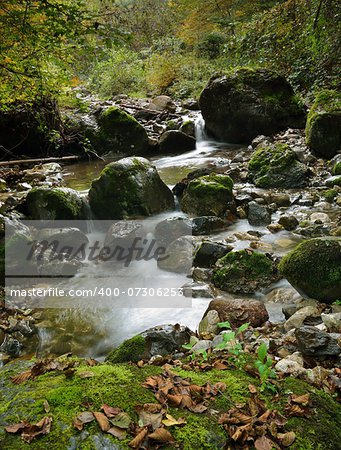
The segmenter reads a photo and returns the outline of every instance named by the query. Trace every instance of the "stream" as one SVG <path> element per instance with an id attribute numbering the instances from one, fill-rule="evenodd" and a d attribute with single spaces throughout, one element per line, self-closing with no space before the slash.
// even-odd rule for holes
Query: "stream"
<path id="1" fill-rule="evenodd" d="M 122 307 L 122 304 L 109 308 L 103 308 L 95 306 L 85 308 L 48 309 L 42 313 L 39 325 L 40 354 L 54 353 L 61 354 L 71 351 L 77 355 L 85 357 L 103 358 L 108 352 L 124 340 L 153 326 L 170 323 L 179 323 L 195 330 L 211 299 L 207 298 L 193 298 L 190 306 L 169 308 L 163 307 Z M 197 145 L 195 150 L 184 154 L 173 156 L 159 156 L 151 158 L 164 182 L 171 188 L 194 169 L 208 167 L 223 170 L 228 168 L 232 160 L 244 147 L 219 143 L 206 139 L 203 122 L 199 117 L 196 123 L 196 131 Z M 250 240 L 238 236 L 249 231 L 261 232 L 262 236 L 258 242 L 260 250 L 273 252 L 278 255 L 283 255 L 296 246 L 302 237 L 285 230 L 271 234 L 266 227 L 252 227 L 247 220 L 237 220 L 228 230 L 209 236 L 213 240 L 226 240 L 231 243 L 231 237 L 237 233 L 237 239 L 233 240 L 233 247 L 237 250 L 249 247 Z M 93 179 L 97 178 L 101 170 L 108 161 L 82 162 L 64 167 L 64 179 L 68 187 L 75 189 L 86 195 Z M 179 285 L 189 283 L 190 279 L 182 275 L 165 272 L 159 269 L 155 261 L 147 262 L 142 261 L 129 267 L 129 276 L 139 281 L 146 268 L 145 264 L 155 264 L 147 269 L 153 271 L 155 287 L 160 287 L 160 280 L 168 277 Z M 284 320 L 281 303 L 274 301 L 266 303 L 271 322 L 279 322 Z M 282 281 L 264 291 L 257 293 L 255 297 L 266 300 L 269 293 L 289 288 L 287 281 Z M 177 206 L 176 210 L 154 216 L 153 220 L 160 221 L 171 217 L 186 216 Z M 77 287 L 84 283 L 78 275 L 68 282 Z M 238 191 L 251 190 L 252 186 L 235 184 Z M 298 216 L 307 208 L 303 206 L 292 206 Z M 287 191 L 291 197 L 298 194 L 293 191 Z M 90 240 L 94 239 L 95 231 L 88 236 Z"/>

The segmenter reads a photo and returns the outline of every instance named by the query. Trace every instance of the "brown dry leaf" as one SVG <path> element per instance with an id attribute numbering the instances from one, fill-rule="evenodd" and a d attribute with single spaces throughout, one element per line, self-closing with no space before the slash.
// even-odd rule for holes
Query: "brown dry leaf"
<path id="1" fill-rule="evenodd" d="M 87 365 L 89 365 L 91 367 L 98 365 L 100 363 L 97 360 L 90 358 L 86 361 Z"/>
<path id="2" fill-rule="evenodd" d="M 225 364 L 219 361 L 215 361 L 212 366 L 213 366 L 214 369 L 219 370 L 227 370 L 228 368 L 229 367 Z"/>
<path id="3" fill-rule="evenodd" d="M 249 392 L 252 394 L 256 394 L 258 392 L 256 386 L 252 385 L 254 384 L 249 384 L 248 389 L 249 387 Z"/>
<path id="4" fill-rule="evenodd" d="M 32 375 L 32 374 L 31 370 L 23 372 L 21 374 L 14 376 L 10 377 L 11 381 L 15 384 L 20 384 L 30 379 Z"/>
<path id="5" fill-rule="evenodd" d="M 291 401 L 297 404 L 303 405 L 304 406 L 308 406 L 310 401 L 310 395 L 308 392 L 307 394 L 301 395 L 291 395 Z"/>
<path id="6" fill-rule="evenodd" d="M 162 377 L 156 376 L 150 376 L 152 377 L 148 377 L 144 383 L 142 385 L 143 387 L 150 388 L 156 388 L 158 386 L 159 382 L 159 379 Z"/>
<path id="7" fill-rule="evenodd" d="M 171 443 L 175 442 L 173 437 L 170 432 L 163 428 L 160 428 L 148 435 L 148 438 L 163 444 L 166 443 Z"/>
<path id="8" fill-rule="evenodd" d="M 205 412 L 208 408 L 203 404 L 196 404 L 198 405 L 193 405 L 193 406 L 189 408 L 189 410 L 195 413 L 201 414 L 201 413 Z"/>
<path id="9" fill-rule="evenodd" d="M 45 412 L 48 413 L 50 412 L 50 406 L 47 400 L 45 400 L 43 404 Z"/>
<path id="10" fill-rule="evenodd" d="M 77 375 L 81 378 L 85 379 L 86 378 L 91 378 L 95 376 L 95 374 L 91 371 L 81 371 L 83 372 L 79 372 Z"/>
<path id="11" fill-rule="evenodd" d="M 144 362 L 145 361 L 141 360 L 137 362 L 137 366 L 140 368 L 142 368 L 144 366 Z"/>
<path id="12" fill-rule="evenodd" d="M 80 432 L 83 428 L 85 423 L 86 424 L 92 422 L 95 418 L 93 413 L 89 411 L 88 411 L 78 414 L 78 416 L 74 419 L 73 423 L 74 427 L 78 429 Z"/>
<path id="13" fill-rule="evenodd" d="M 248 436 L 248 432 L 249 430 L 245 428 L 245 426 L 241 427 L 236 428 L 231 437 L 234 441 L 242 444 L 245 442 Z"/>
<path id="14" fill-rule="evenodd" d="M 289 417 L 294 416 L 295 416 L 299 417 L 308 415 L 309 411 L 307 409 L 303 408 L 298 405 L 288 405 L 285 407 L 285 411 Z"/>
<path id="15" fill-rule="evenodd" d="M 234 418 L 237 422 L 235 423 L 244 424 L 242 425 L 249 424 L 252 422 L 252 416 L 247 415 L 239 411 L 236 411 L 233 415 L 233 420 Z"/>
<path id="16" fill-rule="evenodd" d="M 176 407 L 180 406 L 180 405 L 182 401 L 182 396 L 180 395 L 176 395 L 168 394 L 167 397 L 168 401 L 171 406 L 175 406 Z"/>
<path id="17" fill-rule="evenodd" d="M 147 428 L 145 428 L 141 430 L 137 435 L 128 445 L 132 448 L 136 449 L 140 448 L 141 445 L 146 437 L 148 433 L 148 432 Z"/>
<path id="18" fill-rule="evenodd" d="M 105 432 L 106 432 L 111 428 L 110 423 L 108 419 L 103 413 L 99 412 L 94 412 L 93 414 L 102 431 Z"/>
<path id="19" fill-rule="evenodd" d="M 165 426 L 169 427 L 176 426 L 181 426 L 187 424 L 186 419 L 179 417 L 181 418 L 176 419 L 172 416 L 170 414 L 166 414 L 166 419 L 162 420 L 162 422 Z"/>
<path id="20" fill-rule="evenodd" d="M 296 438 L 296 437 L 295 433 L 291 431 L 283 434 L 282 433 L 278 434 L 278 438 L 281 442 L 281 443 L 284 447 L 288 447 L 292 445 Z"/>
<path id="21" fill-rule="evenodd" d="M 190 395 L 184 394 L 186 395 L 182 395 L 181 406 L 181 407 L 190 409 L 194 404 L 194 403 Z"/>
<path id="22" fill-rule="evenodd" d="M 256 440 L 254 444 L 256 449 L 259 450 L 272 450 L 274 446 L 274 444 L 270 439 L 265 436 L 262 436 Z"/>
<path id="23" fill-rule="evenodd" d="M 268 419 L 272 412 L 271 410 L 268 410 L 266 411 L 260 416 L 256 419 L 258 421 L 256 422 L 261 422 L 265 423 L 269 420 Z"/>
<path id="24" fill-rule="evenodd" d="M 120 413 L 123 411 L 119 408 L 115 408 L 110 406 L 106 404 L 103 404 L 101 407 L 101 409 L 104 413 L 109 419 L 115 417 Z"/>
<path id="25" fill-rule="evenodd" d="M 136 405 L 135 409 L 139 416 L 139 425 L 142 427 L 149 426 L 149 424 L 152 428 L 154 430 L 158 429 L 161 425 L 163 414 L 162 412 L 158 412 L 154 413 L 153 412 L 149 412 L 150 406 L 149 408 L 147 403 L 146 405 Z"/>
<path id="26" fill-rule="evenodd" d="M 124 412 L 120 412 L 116 417 L 111 420 L 112 425 L 124 429 L 128 429 L 131 423 L 131 419 L 129 415 L 128 414 Z"/>
<path id="27" fill-rule="evenodd" d="M 120 428 L 113 426 L 115 427 L 111 427 L 107 432 L 109 434 L 110 434 L 120 440 L 124 440 L 126 438 L 127 434 L 128 433 Z"/>
<path id="28" fill-rule="evenodd" d="M 35 425 L 31 425 L 25 428 L 22 433 L 21 436 L 24 441 L 28 443 L 32 442 L 33 440 L 39 436 L 41 436 L 49 434 L 51 429 L 52 419 L 51 417 L 45 417 Z"/>
<path id="29" fill-rule="evenodd" d="M 23 430 L 25 428 L 31 425 L 28 422 L 24 421 L 19 423 L 6 426 L 5 429 L 6 432 L 15 434 L 16 433 Z"/>
<path id="30" fill-rule="evenodd" d="M 162 405 L 161 405 L 157 403 L 147 403 L 143 405 L 145 411 L 147 411 L 151 413 L 157 413 L 162 411 Z"/>

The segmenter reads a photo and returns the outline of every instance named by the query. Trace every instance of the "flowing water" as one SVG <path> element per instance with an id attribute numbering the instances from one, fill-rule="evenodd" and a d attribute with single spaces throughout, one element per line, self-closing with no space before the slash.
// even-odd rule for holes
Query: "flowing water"
<path id="1" fill-rule="evenodd" d="M 41 353 L 48 352 L 62 353 L 70 351 L 81 356 L 101 357 L 122 341 L 153 326 L 169 323 L 186 325 L 195 330 L 210 300 L 209 298 L 192 299 L 192 307 L 162 308 L 158 307 L 136 308 L 132 305 L 125 307 L 114 305 L 108 309 L 96 306 L 75 308 L 46 310 L 43 314 L 40 330 Z M 244 148 L 215 142 L 208 139 L 205 134 L 203 120 L 199 117 L 196 124 L 197 145 L 195 150 L 184 154 L 173 156 L 156 156 L 151 159 L 157 168 L 162 179 L 171 187 L 194 169 L 205 167 L 216 168 L 220 170 L 228 168 L 231 161 Z M 298 238 L 285 231 L 273 235 L 264 227 L 251 227 L 247 220 L 239 220 L 227 230 L 212 237 L 223 240 L 229 239 L 234 233 L 244 233 L 251 230 L 263 231 L 264 235 L 261 240 L 263 250 L 284 254 L 298 243 Z M 79 163 L 65 167 L 64 176 L 67 186 L 86 194 L 93 179 L 97 178 L 102 168 L 107 162 L 92 162 Z M 146 268 L 144 261 L 129 267 L 130 277 L 140 280 Z M 272 320 L 282 321 L 281 304 L 272 303 L 268 308 Z M 160 270 L 154 261 L 154 266 L 148 268 L 153 272 L 155 288 L 160 286 L 160 280 L 165 277 L 165 272 Z M 160 221 L 166 218 L 185 215 L 178 210 L 162 214 L 153 219 Z M 250 244 L 250 240 L 240 239 L 233 243 L 235 249 L 247 248 Z M 190 280 L 181 275 L 167 273 L 177 283 L 184 284 Z M 74 286 L 81 286 L 83 282 L 80 275 L 71 280 Z M 285 288 L 289 286 L 285 281 L 273 288 Z M 263 299 L 266 293 L 260 293 L 256 296 Z M 91 234 L 90 239 L 95 237 Z"/>

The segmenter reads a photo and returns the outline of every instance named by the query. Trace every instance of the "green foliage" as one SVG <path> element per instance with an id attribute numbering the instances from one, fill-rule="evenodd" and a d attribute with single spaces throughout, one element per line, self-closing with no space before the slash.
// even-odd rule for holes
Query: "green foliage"
<path id="1" fill-rule="evenodd" d="M 214 31 L 204 36 L 197 46 L 198 56 L 205 56 L 210 59 L 214 59 L 221 55 L 226 39 L 225 35 L 220 32 Z"/>
<path id="2" fill-rule="evenodd" d="M 258 371 L 259 376 L 261 381 L 261 391 L 270 390 L 268 391 L 276 392 L 275 386 L 269 382 L 270 378 L 276 378 L 276 374 L 273 368 L 272 369 L 273 364 L 273 360 L 268 356 L 268 349 L 266 344 L 262 343 L 259 347 L 257 351 L 257 359 L 254 364 Z"/>

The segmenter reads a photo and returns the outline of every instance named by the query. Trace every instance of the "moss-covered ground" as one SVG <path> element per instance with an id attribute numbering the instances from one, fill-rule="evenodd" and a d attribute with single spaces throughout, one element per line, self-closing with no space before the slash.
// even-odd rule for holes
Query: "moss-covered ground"
<path id="1" fill-rule="evenodd" d="M 106 363 L 90 367 L 82 360 L 73 377 L 67 378 L 63 373 L 51 372 L 19 385 L 13 384 L 8 378 L 25 370 L 33 362 L 19 361 L 5 366 L 1 371 L 0 446 L 4 450 L 28 449 L 39 450 L 44 448 L 59 449 L 128 449 L 129 438 L 120 442 L 110 435 L 102 433 L 95 422 L 89 423 L 81 433 L 72 426 L 72 419 L 79 413 L 86 410 L 99 411 L 103 403 L 123 409 L 136 423 L 138 419 L 134 408 L 137 404 L 157 403 L 153 393 L 141 386 L 147 376 L 161 373 L 163 368 L 154 366 L 145 366 L 141 368 L 128 364 L 111 365 Z M 227 436 L 217 420 L 221 412 L 228 411 L 235 403 L 245 403 L 250 395 L 248 387 L 250 383 L 258 386 L 258 381 L 250 376 L 237 370 L 198 372 L 184 370 L 174 367 L 173 371 L 184 378 L 190 377 L 193 383 L 201 385 L 223 381 L 228 386 L 223 395 L 217 396 L 215 401 L 210 403 L 207 412 L 203 414 L 195 414 L 183 409 L 170 408 L 169 412 L 176 418 L 185 417 L 188 423 L 183 427 L 174 427 L 170 429 L 179 446 L 184 450 L 199 449 L 215 450 L 225 448 Z M 329 396 L 294 378 L 289 378 L 280 383 L 280 400 L 275 404 L 270 396 L 263 396 L 269 407 L 282 411 L 290 393 L 300 394 L 310 392 L 313 403 L 313 413 L 311 417 L 291 418 L 287 425 L 287 430 L 294 430 L 297 436 L 295 443 L 290 448 L 294 450 L 336 450 L 341 437 L 341 407 Z M 52 428 L 49 435 L 35 439 L 31 444 L 25 444 L 18 435 L 12 435 L 4 432 L 4 426 L 24 420 L 35 422 L 48 415 L 53 418 Z M 79 376 L 83 371 L 90 372 L 94 375 L 85 379 Z M 46 414 L 44 404 L 47 400 L 50 410 Z"/>

